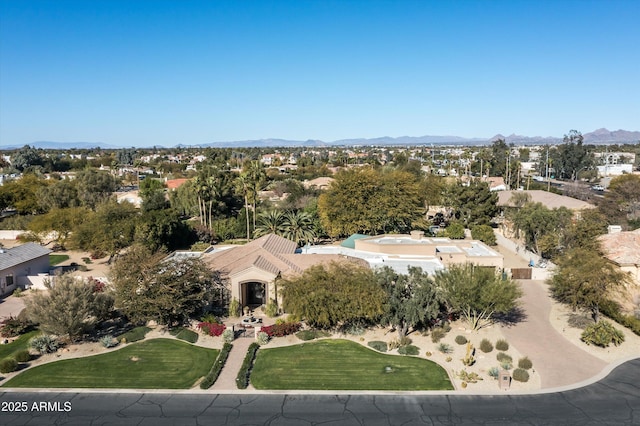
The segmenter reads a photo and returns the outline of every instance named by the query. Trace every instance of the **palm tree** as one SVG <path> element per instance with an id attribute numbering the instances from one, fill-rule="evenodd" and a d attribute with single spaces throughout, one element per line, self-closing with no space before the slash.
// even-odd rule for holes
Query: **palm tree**
<path id="1" fill-rule="evenodd" d="M 244 202 L 246 218 L 247 228 L 246 237 L 248 242 L 250 239 L 250 226 L 248 206 L 249 204 L 248 200 L 249 192 L 249 180 L 246 174 L 242 173 L 236 180 L 236 191 L 244 197 Z"/>
<path id="2" fill-rule="evenodd" d="M 296 242 L 297 244 L 302 245 L 314 240 L 316 238 L 317 234 L 313 217 L 307 212 L 300 211 L 292 212 L 294 211 L 285 213 L 284 230 L 282 236 Z"/>
<path id="3" fill-rule="evenodd" d="M 258 237 L 263 235 L 274 234 L 282 236 L 284 232 L 285 216 L 281 210 L 269 210 L 258 215 L 257 226 L 254 231 L 254 236 Z"/>
<path id="4" fill-rule="evenodd" d="M 246 172 L 249 182 L 250 192 L 252 200 L 253 216 L 253 226 L 254 232 L 256 227 L 256 220 L 258 192 L 262 189 L 262 185 L 266 177 L 263 165 L 260 161 L 255 160 L 250 162 Z"/>

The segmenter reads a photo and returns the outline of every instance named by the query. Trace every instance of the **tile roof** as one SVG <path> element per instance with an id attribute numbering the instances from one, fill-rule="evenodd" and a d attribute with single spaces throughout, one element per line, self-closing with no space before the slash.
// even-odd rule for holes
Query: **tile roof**
<path id="1" fill-rule="evenodd" d="M 576 199 L 541 190 L 526 190 L 524 191 L 502 191 L 498 193 L 498 206 L 511 206 L 511 196 L 515 193 L 525 193 L 531 195 L 531 201 L 535 203 L 539 202 L 550 209 L 562 207 L 565 207 L 571 210 L 578 210 L 595 208 L 595 205 Z"/>
<path id="2" fill-rule="evenodd" d="M 603 235 L 604 236 L 599 237 L 603 249 L 607 258 L 621 266 L 626 265 L 640 265 L 640 228 L 634 231 L 621 232 Z"/>
<path id="3" fill-rule="evenodd" d="M 3 249 L 3 252 L 0 252 L 0 270 L 3 270 L 49 254 L 52 251 L 35 243 L 27 243 L 10 249 Z"/>

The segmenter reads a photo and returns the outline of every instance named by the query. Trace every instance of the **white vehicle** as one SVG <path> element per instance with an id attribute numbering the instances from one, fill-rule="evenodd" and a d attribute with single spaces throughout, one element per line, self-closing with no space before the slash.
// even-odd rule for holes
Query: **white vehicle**
<path id="1" fill-rule="evenodd" d="M 593 190 L 600 191 L 604 191 L 605 189 L 602 185 L 596 184 L 598 185 L 593 185 L 592 188 Z"/>

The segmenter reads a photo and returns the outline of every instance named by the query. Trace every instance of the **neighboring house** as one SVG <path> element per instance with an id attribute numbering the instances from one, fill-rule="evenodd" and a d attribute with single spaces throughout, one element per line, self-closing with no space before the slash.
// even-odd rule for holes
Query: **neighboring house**
<path id="1" fill-rule="evenodd" d="M 640 229 L 626 232 L 613 232 L 599 237 L 600 242 L 605 255 L 609 260 L 619 266 L 621 270 L 629 273 L 635 281 L 636 285 L 640 287 Z"/>
<path id="2" fill-rule="evenodd" d="M 190 180 L 186 178 L 180 178 L 178 179 L 169 179 L 165 180 L 165 184 L 167 189 L 170 190 L 175 190 Z"/>
<path id="3" fill-rule="evenodd" d="M 28 243 L 9 249 L 0 249 L 0 295 L 10 293 L 25 281 L 27 276 L 48 273 L 50 267 L 49 262 L 49 258 L 50 250 L 35 243 Z"/>
<path id="4" fill-rule="evenodd" d="M 596 208 L 596 206 L 590 203 L 573 198 L 541 190 L 527 190 L 519 191 L 509 190 L 498 192 L 498 201 L 497 205 L 501 207 L 514 207 L 511 198 L 514 193 L 523 194 L 521 193 L 529 194 L 531 198 L 531 202 L 535 203 L 539 202 L 549 209 L 565 207 L 577 214 L 582 210 Z"/>
<path id="5" fill-rule="evenodd" d="M 358 259 L 350 259 L 345 256 L 331 254 L 327 255 L 307 255 L 296 253 L 297 243 L 273 234 L 269 234 L 243 245 L 226 250 L 203 255 L 202 260 L 212 270 L 220 271 L 228 281 L 230 287 L 231 297 L 237 299 L 241 306 L 257 307 L 265 304 L 272 300 L 278 300 L 276 278 L 300 274 L 310 266 L 337 261 L 349 260 L 359 264 L 366 265 L 366 263 Z"/>
<path id="6" fill-rule="evenodd" d="M 328 189 L 331 184 L 335 179 L 331 177 L 319 177 L 311 180 L 307 180 L 303 182 L 303 186 L 307 189 L 311 188 L 315 188 L 320 190 L 324 190 Z"/>
<path id="7" fill-rule="evenodd" d="M 142 199 L 139 195 L 138 191 L 134 190 L 135 191 L 131 191 L 123 193 L 119 193 L 117 196 L 117 202 L 119 203 L 128 202 L 134 205 L 135 207 L 140 208 L 142 204 Z"/>

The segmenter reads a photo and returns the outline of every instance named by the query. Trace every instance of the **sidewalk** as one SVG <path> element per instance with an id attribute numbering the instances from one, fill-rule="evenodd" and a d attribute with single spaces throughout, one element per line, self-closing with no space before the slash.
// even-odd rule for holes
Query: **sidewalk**
<path id="1" fill-rule="evenodd" d="M 228 358 L 218 378 L 210 390 L 215 391 L 220 391 L 237 390 L 236 378 L 243 362 L 249 346 L 256 340 L 252 337 L 241 337 L 233 341 L 233 346 Z"/>

